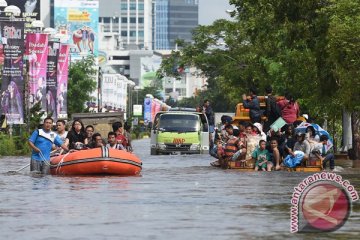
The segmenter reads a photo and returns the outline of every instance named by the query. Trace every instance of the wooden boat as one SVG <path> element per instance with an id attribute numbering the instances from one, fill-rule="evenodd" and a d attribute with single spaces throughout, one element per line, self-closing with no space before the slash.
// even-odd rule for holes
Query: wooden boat
<path id="1" fill-rule="evenodd" d="M 106 147 L 100 147 L 102 148 L 97 148 L 73 152 L 51 158 L 50 163 L 50 173 L 54 175 L 135 175 L 139 174 L 142 168 L 142 162 L 137 156 L 131 153 L 121 150 L 110 149 Z"/>
<path id="2" fill-rule="evenodd" d="M 244 162 L 240 161 L 227 161 L 222 159 L 221 161 L 220 159 L 220 167 L 224 169 L 234 169 L 238 171 L 245 172 L 255 171 L 254 168 L 254 163 L 249 161 Z M 281 170 L 283 170 L 291 172 L 320 172 L 322 169 L 322 164 L 320 160 L 319 160 L 312 162 L 308 161 L 306 165 L 307 166 L 298 166 L 294 168 L 282 167 Z"/>

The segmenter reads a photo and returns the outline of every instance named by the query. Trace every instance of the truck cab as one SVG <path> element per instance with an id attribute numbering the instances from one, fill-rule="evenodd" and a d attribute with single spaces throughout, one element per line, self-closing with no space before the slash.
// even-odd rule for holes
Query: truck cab
<path id="1" fill-rule="evenodd" d="M 195 111 L 195 109 L 188 109 L 181 108 L 177 109 L 172 109 L 169 111 L 161 111 L 156 114 L 151 131 L 151 155 L 166 154 L 204 154 L 209 152 L 209 136 L 208 121 L 205 114 Z"/>

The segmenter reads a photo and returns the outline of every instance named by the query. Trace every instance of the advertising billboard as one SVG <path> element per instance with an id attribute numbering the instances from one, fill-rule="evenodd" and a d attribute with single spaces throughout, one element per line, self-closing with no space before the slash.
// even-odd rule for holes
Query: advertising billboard
<path id="1" fill-rule="evenodd" d="M 25 32 L 29 31 L 31 27 L 31 23 L 36 20 L 40 20 L 40 5 L 41 1 L 39 0 L 7 0 L 8 5 L 12 5 L 16 6 L 20 9 L 21 13 L 19 17 L 21 17 L 25 19 Z M 10 17 L 10 13 L 5 13 L 1 15 L 3 16 L 6 15 L 4 16 Z"/>
<path id="2" fill-rule="evenodd" d="M 78 1 L 70 0 L 54 0 L 54 22 L 55 28 L 59 34 L 66 37 L 61 38 L 62 43 L 69 43 L 74 48 L 75 52 L 71 53 L 73 59 L 81 58 L 84 56 L 91 54 L 98 57 L 98 31 L 99 9 L 99 1 L 95 0 L 76 0 Z"/>
<path id="3" fill-rule="evenodd" d="M 159 69 L 161 64 L 162 58 L 159 56 L 154 55 L 151 57 L 142 57 L 140 61 L 141 61 L 141 75 L 140 82 L 139 84 L 142 88 L 151 86 L 152 82 L 157 78 L 156 75 L 157 70 Z"/>

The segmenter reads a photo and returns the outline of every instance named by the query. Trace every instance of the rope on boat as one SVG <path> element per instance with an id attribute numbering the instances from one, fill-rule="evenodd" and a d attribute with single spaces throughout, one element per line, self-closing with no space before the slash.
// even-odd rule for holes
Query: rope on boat
<path id="1" fill-rule="evenodd" d="M 68 154 L 69 156 L 70 151 L 64 155 L 57 165 L 56 169 L 56 173 L 59 173 L 57 172 L 61 169 L 62 165 L 62 164 L 64 160 L 67 156 Z"/>

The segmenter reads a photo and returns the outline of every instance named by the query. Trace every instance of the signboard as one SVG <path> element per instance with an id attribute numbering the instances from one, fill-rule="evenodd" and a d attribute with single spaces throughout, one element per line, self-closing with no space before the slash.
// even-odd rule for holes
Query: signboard
<path id="1" fill-rule="evenodd" d="M 133 115 L 136 116 L 142 116 L 143 112 L 142 111 L 142 105 L 133 105 Z"/>
<path id="2" fill-rule="evenodd" d="M 12 5 L 16 6 L 20 9 L 21 13 L 20 16 L 17 16 L 25 19 L 25 32 L 29 31 L 31 27 L 31 23 L 36 20 L 40 20 L 40 10 L 41 0 L 7 0 L 8 5 Z M 12 15 L 9 13 L 1 13 L 1 16 L 9 17 Z"/>
<path id="3" fill-rule="evenodd" d="M 92 54 L 98 57 L 98 30 L 99 8 L 99 1 L 95 0 L 89 1 L 91 0 L 54 0 L 54 22 L 55 28 L 59 34 L 67 36 L 61 40 L 74 46 L 76 51 L 75 53 L 72 53 L 72 59 L 81 58 L 85 55 Z"/>

